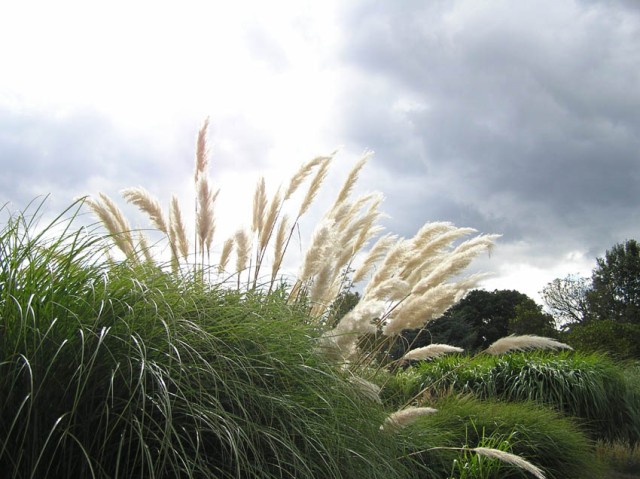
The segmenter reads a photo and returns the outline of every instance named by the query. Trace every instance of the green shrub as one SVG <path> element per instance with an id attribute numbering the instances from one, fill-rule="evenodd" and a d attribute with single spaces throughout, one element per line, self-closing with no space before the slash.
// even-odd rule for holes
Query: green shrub
<path id="1" fill-rule="evenodd" d="M 611 320 L 596 320 L 581 324 L 572 325 L 568 333 L 562 339 L 576 349 L 588 352 L 596 352 L 605 353 L 610 356 L 619 360 L 632 359 L 640 359 L 640 324 L 622 323 Z"/>
<path id="2" fill-rule="evenodd" d="M 399 378 L 400 383 L 405 379 L 404 389 L 414 395 L 425 388 L 434 394 L 443 394 L 450 390 L 462 393 L 470 393 L 481 399 L 498 399 L 512 401 L 534 401 L 551 406 L 567 415 L 577 417 L 594 438 L 636 442 L 640 440 L 640 388 L 633 375 L 625 375 L 624 369 L 602 355 L 572 352 L 552 353 L 516 353 L 500 356 L 479 355 L 471 358 L 460 356 L 443 357 L 431 362 L 425 362 L 415 367 L 415 371 L 402 373 Z"/>
<path id="3" fill-rule="evenodd" d="M 506 464 L 475 458 L 468 452 L 454 450 L 449 448 L 488 446 L 516 454 L 542 469 L 548 478 L 600 478 L 604 467 L 594 456 L 592 445 L 572 421 L 547 408 L 531 403 L 508 403 L 485 400 L 481 401 L 468 397 L 457 398 L 450 395 L 437 403 L 438 412 L 421 418 L 403 432 L 421 447 L 409 457 L 433 466 L 439 463 L 441 470 L 434 477 L 450 477 L 453 468 L 454 477 L 480 477 L 505 478 L 532 477 L 521 469 Z M 479 475 L 468 476 L 469 468 Z"/>

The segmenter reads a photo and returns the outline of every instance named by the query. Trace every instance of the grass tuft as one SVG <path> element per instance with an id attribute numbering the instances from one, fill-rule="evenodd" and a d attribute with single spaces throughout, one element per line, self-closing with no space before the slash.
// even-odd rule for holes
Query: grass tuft
<path id="1" fill-rule="evenodd" d="M 69 222 L 60 218 L 36 235 L 26 215 L 13 215 L 0 235 L 0 469 L 5 477 L 156 478 L 409 477 L 408 472 L 395 458 L 395 443 L 378 431 L 386 415 L 381 405 L 361 396 L 342 373 L 315 353 L 315 333 L 306 325 L 304 310 L 287 305 L 282 290 L 271 293 L 228 291 L 194 280 L 182 280 L 155 267 L 105 261 L 105 240 L 83 229 L 72 233 Z"/>

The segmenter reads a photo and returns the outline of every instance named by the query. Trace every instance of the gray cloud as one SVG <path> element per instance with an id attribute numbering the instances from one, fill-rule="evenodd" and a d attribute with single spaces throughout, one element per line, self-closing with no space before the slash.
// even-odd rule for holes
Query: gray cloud
<path id="1" fill-rule="evenodd" d="M 52 194 L 51 200 L 58 207 L 66 206 L 77 196 L 96 192 L 85 190 L 92 183 L 107 185 L 107 178 L 113 179 L 115 188 L 141 183 L 148 178 L 148 173 L 156 159 L 154 153 L 147 145 L 138 143 L 127 137 L 101 116 L 87 112 L 77 112 L 64 117 L 41 112 L 17 112 L 0 110 L 0 162 L 3 172 L 0 181 L 0 187 L 4 202 L 10 202 L 20 209 L 36 198 Z M 118 179 L 128 183 L 118 185 Z"/>
<path id="2" fill-rule="evenodd" d="M 397 225 L 419 224 L 426 219 L 447 219 L 483 230 L 503 233 L 505 242 L 529 240 L 532 255 L 550 255 L 578 247 L 596 255 L 629 235 L 640 235 L 638 196 L 640 181 L 640 89 L 640 15 L 623 2 L 523 2 L 478 6 L 477 2 L 412 2 L 361 2 L 347 11 L 344 30 L 354 34 L 344 45 L 343 60 L 349 65 L 350 79 L 343 91 L 340 132 L 352 143 L 376 149 L 377 164 L 398 187 L 388 192 L 390 213 L 401 217 Z M 409 192 L 405 178 L 412 178 Z"/>

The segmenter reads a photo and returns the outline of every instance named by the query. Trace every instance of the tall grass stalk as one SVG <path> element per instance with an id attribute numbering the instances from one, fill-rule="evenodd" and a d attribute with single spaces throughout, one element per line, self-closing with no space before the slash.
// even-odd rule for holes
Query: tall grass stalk
<path id="1" fill-rule="evenodd" d="M 306 323 L 305 310 L 286 305 L 284 292 L 236 291 L 181 278 L 156 266 L 127 261 L 114 264 L 106 260 L 107 245 L 102 236 L 86 229 L 72 230 L 69 222 L 60 217 L 37 234 L 27 214 L 12 215 L 0 233 L 0 476 L 16 478 L 177 478 L 220 478 L 413 477 L 413 472 L 397 460 L 397 444 L 377 431 L 386 414 L 381 405 L 359 394 L 346 376 L 315 352 L 314 332 Z M 78 203 L 69 215 L 77 214 Z"/>
<path id="2" fill-rule="evenodd" d="M 490 250 L 499 235 L 479 235 L 457 244 L 459 240 L 475 232 L 472 228 L 460 228 L 447 223 L 426 223 L 413 238 L 406 239 L 388 235 L 382 236 L 365 256 L 362 251 L 383 231 L 379 224 L 382 195 L 374 193 L 350 199 L 360 173 L 372 155 L 368 152 L 351 169 L 334 202 L 319 222 L 303 257 L 298 276 L 289 287 L 289 301 L 309 306 L 309 320 L 325 331 L 324 349 L 334 349 L 333 356 L 340 361 L 361 364 L 374 361 L 374 356 L 359 347 L 361 337 L 377 330 L 393 342 L 402 330 L 421 326 L 439 315 L 476 285 L 483 276 L 462 277 L 462 272 L 478 254 Z M 326 156 L 320 156 L 302 165 L 289 181 L 285 189 L 278 189 L 269 201 L 265 181 L 261 178 L 255 190 L 253 205 L 252 238 L 242 226 L 235 235 L 237 290 L 256 288 L 261 284 L 260 273 L 266 258 L 269 244 L 274 242 L 270 279 L 265 281 L 268 292 L 274 288 L 293 233 L 317 196 L 327 177 L 336 152 Z M 231 243 L 225 243 L 219 265 L 211 265 L 209 256 L 215 225 L 213 205 L 217 195 L 211 187 L 206 172 L 209 162 L 207 143 L 208 120 L 198 132 L 196 147 L 196 165 L 194 178 L 196 185 L 196 239 L 193 250 L 200 253 L 200 270 L 217 266 L 216 271 L 224 272 Z M 141 190 L 125 190 L 125 199 L 132 201 L 148 214 L 154 226 L 167 234 L 175 261 L 185 248 L 183 235 L 174 234 L 181 228 L 165 226 L 159 203 Z M 344 290 L 353 287 L 355 280 L 369 283 L 363 286 L 364 294 L 356 309 L 339 320 L 328 317 L 333 310 L 332 305 Z M 121 219 L 113 201 L 100 194 L 104 206 L 92 199 L 89 203 L 110 232 L 116 234 L 119 227 L 129 229 Z M 312 178 L 297 209 L 289 204 L 294 193 L 308 178 Z M 133 248 L 129 241 L 114 236 L 116 246 L 130 255 Z M 292 211 L 293 222 L 288 221 L 287 211 Z M 239 277 L 247 275 L 246 287 Z M 355 271 L 351 281 L 347 271 Z M 172 204 L 171 211 L 177 211 L 177 205 Z M 376 273 L 367 278 L 374 268 Z"/>

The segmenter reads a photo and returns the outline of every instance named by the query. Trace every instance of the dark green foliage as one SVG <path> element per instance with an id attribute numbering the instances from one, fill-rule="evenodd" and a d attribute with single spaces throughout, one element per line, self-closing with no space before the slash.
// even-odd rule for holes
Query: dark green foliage
<path id="1" fill-rule="evenodd" d="M 442 394 L 452 390 L 461 393 L 470 393 L 480 399 L 497 399 L 511 401 L 532 401 L 551 406 L 569 416 L 579 417 L 585 429 L 595 438 L 636 442 L 640 440 L 640 389 L 637 381 L 630 381 L 622 369 L 603 356 L 562 352 L 557 354 L 517 353 L 497 357 L 482 355 L 471 358 L 460 356 L 443 357 L 431 362 L 424 362 L 403 374 L 410 386 L 403 385 L 404 390 L 414 395 L 425 388 L 435 395 Z"/>
<path id="2" fill-rule="evenodd" d="M 596 259 L 596 264 L 590 279 L 574 276 L 569 276 L 563 279 L 557 279 L 547 285 L 543 291 L 545 302 L 559 322 L 565 325 L 582 324 L 593 320 L 610 321 L 621 323 L 640 324 L 640 244 L 634 240 L 628 240 L 624 243 L 620 243 L 607 250 L 604 257 Z"/>
<path id="3" fill-rule="evenodd" d="M 636 324 L 640 324 L 640 245 L 634 240 L 629 240 L 622 244 L 616 244 L 611 249 L 606 251 L 604 258 L 597 258 L 597 265 L 592 274 L 592 287 L 587 296 L 590 312 L 595 319 L 604 319 Z"/>
<path id="4" fill-rule="evenodd" d="M 571 326 L 563 337 L 563 341 L 577 349 L 588 352 L 601 352 L 619 360 L 634 359 L 640 359 L 640 324 L 622 323 L 611 320 L 599 320 Z"/>
<path id="5" fill-rule="evenodd" d="M 483 446 L 489 443 L 507 445 L 510 452 L 518 455 L 544 470 L 548 478 L 601 478 L 602 467 L 593 454 L 591 444 L 574 424 L 551 410 L 532 403 L 510 403 L 490 401 L 479 401 L 469 397 L 459 398 L 450 396 L 436 403 L 438 413 L 422 417 L 416 423 L 405 430 L 402 434 L 421 445 L 420 452 L 411 457 L 415 460 L 420 460 L 434 468 L 441 468 L 440 475 L 430 476 L 434 478 L 449 477 L 453 459 L 462 460 L 463 454 L 442 447 Z M 505 465 L 495 475 L 489 476 L 496 478 L 517 478 L 532 477 L 519 469 Z"/>
<path id="6" fill-rule="evenodd" d="M 549 335 L 553 330 L 553 319 L 548 315 L 544 314 L 534 300 L 521 292 L 510 290 L 496 290 L 492 292 L 481 290 L 473 290 L 464 298 L 446 311 L 442 317 L 428 324 L 426 328 L 433 343 L 442 343 L 460 347 L 471 353 L 484 349 L 497 340 L 514 332 L 524 331 L 528 334 Z M 422 346 L 417 344 L 413 347 Z"/>
<path id="7" fill-rule="evenodd" d="M 96 478 L 224 478 L 411 477 L 397 460 L 396 442 L 377 430 L 386 414 L 383 409 L 361 397 L 341 374 L 314 353 L 315 341 L 302 316 L 274 294 L 227 292 L 206 287 L 197 281 L 180 281 L 154 268 L 131 269 L 126 263 L 110 266 L 103 261 L 100 237 L 65 230 L 53 239 L 31 235 L 31 226 L 18 216 L 0 234 L 0 477 Z M 58 232 L 65 224 L 57 223 L 44 231 Z"/>
<path id="8" fill-rule="evenodd" d="M 557 336 L 558 332 L 555 328 L 555 322 L 552 316 L 542 311 L 542 307 L 533 301 L 525 301 L 515 306 L 515 316 L 509 320 L 508 330 L 509 334 L 520 335 L 535 335 L 553 338 Z"/>

